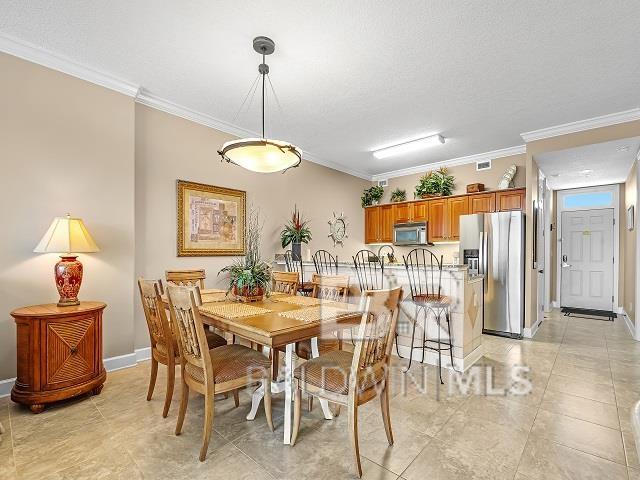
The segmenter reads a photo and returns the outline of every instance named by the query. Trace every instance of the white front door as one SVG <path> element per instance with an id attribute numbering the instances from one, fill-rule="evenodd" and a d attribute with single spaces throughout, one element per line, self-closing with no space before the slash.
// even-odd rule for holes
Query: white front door
<path id="1" fill-rule="evenodd" d="M 567 307 L 612 311 L 613 307 L 614 261 L 614 250 L 613 246 L 614 232 L 614 209 L 596 209 L 590 210 L 562 212 L 561 265 L 561 307 Z"/>

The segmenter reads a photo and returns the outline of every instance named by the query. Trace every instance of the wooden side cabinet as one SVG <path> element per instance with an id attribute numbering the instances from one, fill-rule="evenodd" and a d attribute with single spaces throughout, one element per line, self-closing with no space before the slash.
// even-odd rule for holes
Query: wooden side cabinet
<path id="1" fill-rule="evenodd" d="M 55 304 L 36 305 L 17 309 L 10 313 L 15 319 L 17 330 L 17 377 L 10 396 L 14 402 L 28 405 L 33 413 L 40 413 L 46 404 L 88 393 L 99 394 L 106 379 L 102 358 L 102 314 L 106 304 L 99 302 L 82 302 L 76 306 L 59 307 Z"/>
<path id="2" fill-rule="evenodd" d="M 504 211 L 525 210 L 525 203 L 526 189 L 510 189 L 512 190 L 496 191 L 496 211 Z"/>

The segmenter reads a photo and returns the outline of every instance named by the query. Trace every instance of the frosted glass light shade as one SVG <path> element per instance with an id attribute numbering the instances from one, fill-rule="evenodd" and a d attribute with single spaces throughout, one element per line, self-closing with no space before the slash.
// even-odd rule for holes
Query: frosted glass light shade
<path id="1" fill-rule="evenodd" d="M 73 218 L 68 215 L 65 217 L 56 217 L 34 250 L 37 253 L 83 253 L 98 252 L 99 248 L 94 241 L 80 218 Z"/>
<path id="2" fill-rule="evenodd" d="M 274 140 L 255 138 L 246 138 L 242 139 L 226 142 L 218 152 L 221 156 L 226 161 L 240 166 L 248 170 L 259 173 L 272 173 L 280 171 L 284 171 L 290 168 L 297 167 L 301 162 L 301 151 L 295 146 L 285 142 Z"/>

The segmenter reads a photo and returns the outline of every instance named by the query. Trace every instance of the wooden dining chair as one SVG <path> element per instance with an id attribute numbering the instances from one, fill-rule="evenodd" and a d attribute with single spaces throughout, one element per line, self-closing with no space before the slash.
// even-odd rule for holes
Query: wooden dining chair
<path id="1" fill-rule="evenodd" d="M 354 454 L 357 477 L 362 476 L 358 439 L 358 407 L 378 396 L 380 397 L 382 416 L 389 445 L 393 445 L 393 438 L 389 408 L 389 367 L 392 345 L 402 292 L 402 287 L 391 290 L 363 291 L 360 304 L 363 311 L 354 352 L 334 351 L 310 360 L 295 369 L 294 373 L 295 383 L 294 423 L 291 444 L 294 445 L 298 435 L 301 417 L 301 398 L 303 392 L 348 407 L 348 426 L 351 444 Z"/>
<path id="2" fill-rule="evenodd" d="M 175 367 L 179 362 L 179 352 L 176 337 L 166 315 L 162 299 L 161 280 L 151 280 L 139 279 L 138 282 L 141 299 L 149 334 L 151 347 L 151 372 L 147 397 L 147 402 L 152 399 L 157 377 L 158 364 L 167 365 L 167 385 L 162 416 L 166 419 L 172 400 L 175 381 Z M 210 349 L 227 344 L 226 340 L 213 332 L 206 331 L 206 340 Z M 199 289 L 195 295 L 200 298 Z"/>
<path id="3" fill-rule="evenodd" d="M 332 255 L 331 253 L 325 250 L 321 249 L 314 253 L 312 258 L 314 263 L 315 269 L 317 274 L 324 275 L 338 275 L 338 261 L 337 256 Z"/>
<path id="4" fill-rule="evenodd" d="M 200 289 L 204 289 L 204 281 L 206 277 L 205 269 L 193 269 L 191 270 L 169 270 L 165 271 L 165 277 L 167 282 L 175 285 L 184 286 L 193 286 L 198 285 Z"/>
<path id="5" fill-rule="evenodd" d="M 258 381 L 262 382 L 264 390 L 264 406 L 268 427 L 273 431 L 271 404 L 271 383 L 270 360 L 260 353 L 245 346 L 235 344 L 227 345 L 212 349 L 208 348 L 204 326 L 193 293 L 187 288 L 169 285 L 167 289 L 171 316 L 178 332 L 178 345 L 180 350 L 182 387 L 181 400 L 175 434 L 180 435 L 186 413 L 190 388 L 205 396 L 205 410 L 203 432 L 203 441 L 199 457 L 200 461 L 205 461 L 214 420 L 214 395 L 235 390 L 251 385 Z"/>
<path id="6" fill-rule="evenodd" d="M 290 272 L 272 271 L 272 292 L 284 293 L 295 296 L 297 292 L 298 288 L 299 280 L 299 276 L 298 272 Z"/>

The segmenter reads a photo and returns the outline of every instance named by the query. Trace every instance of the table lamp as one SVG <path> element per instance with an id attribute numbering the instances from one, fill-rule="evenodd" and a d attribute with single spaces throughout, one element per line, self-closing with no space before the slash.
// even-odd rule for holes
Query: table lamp
<path id="1" fill-rule="evenodd" d="M 58 306 L 80 305 L 77 296 L 82 282 L 83 270 L 82 262 L 78 261 L 76 253 L 98 252 L 99 249 L 80 218 L 72 218 L 68 213 L 66 217 L 56 217 L 34 250 L 37 253 L 60 253 L 61 260 L 55 266 L 54 271 L 56 284 L 60 297 Z"/>

